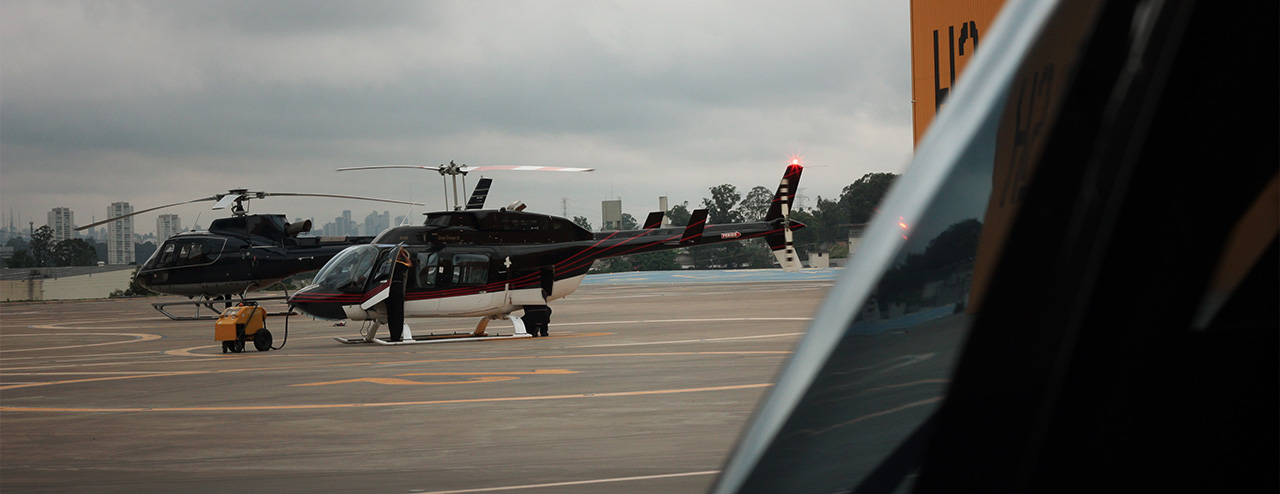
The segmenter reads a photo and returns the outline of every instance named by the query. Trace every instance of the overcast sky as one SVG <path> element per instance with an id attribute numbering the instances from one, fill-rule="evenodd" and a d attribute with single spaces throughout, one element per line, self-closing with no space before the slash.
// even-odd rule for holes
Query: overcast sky
<path id="1" fill-rule="evenodd" d="M 791 155 L 808 164 L 800 189 L 811 205 L 818 196 L 833 197 L 866 172 L 902 172 L 911 154 L 908 0 L 796 2 L 601 2 L 392 2 L 215 1 L 0 1 L 0 210 L 41 226 L 52 207 L 71 207 L 78 225 L 104 219 L 109 202 L 129 201 L 137 210 L 238 189 L 362 195 L 427 202 L 432 210 L 443 207 L 440 175 L 417 170 L 335 171 L 338 167 L 397 164 L 541 165 L 596 168 L 594 173 L 495 172 L 490 207 L 522 199 L 532 210 L 559 215 L 567 198 L 568 216 L 581 215 L 600 227 L 600 200 L 622 198 L 624 211 L 640 218 L 657 207 L 657 196 L 698 204 L 712 186 L 730 182 L 744 192 L 757 184 L 774 188 Z M 316 219 L 321 225 L 349 208 L 358 222 L 372 210 L 408 213 L 408 207 L 346 200 L 271 198 L 253 202 L 250 211 Z M 225 215 L 204 203 L 136 216 L 136 231 L 150 233 L 160 212 L 178 213 L 186 227 Z"/>

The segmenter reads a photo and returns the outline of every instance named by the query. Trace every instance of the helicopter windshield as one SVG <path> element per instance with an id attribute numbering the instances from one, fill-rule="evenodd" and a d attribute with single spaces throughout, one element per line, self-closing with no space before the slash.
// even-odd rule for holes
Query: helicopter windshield
<path id="1" fill-rule="evenodd" d="M 378 256 L 378 248 L 371 245 L 361 245 L 347 248 L 337 255 L 322 268 L 315 276 L 314 283 L 326 288 L 346 293 L 361 293 L 366 282 L 371 274 L 374 263 Z"/>

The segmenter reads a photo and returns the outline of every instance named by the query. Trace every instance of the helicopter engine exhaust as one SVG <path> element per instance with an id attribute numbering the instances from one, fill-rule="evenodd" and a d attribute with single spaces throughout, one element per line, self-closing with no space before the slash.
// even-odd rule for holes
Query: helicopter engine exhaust
<path id="1" fill-rule="evenodd" d="M 312 220 L 308 219 L 300 223 L 290 223 L 285 226 L 286 234 L 290 237 L 296 237 L 301 234 L 309 232 L 312 227 Z"/>

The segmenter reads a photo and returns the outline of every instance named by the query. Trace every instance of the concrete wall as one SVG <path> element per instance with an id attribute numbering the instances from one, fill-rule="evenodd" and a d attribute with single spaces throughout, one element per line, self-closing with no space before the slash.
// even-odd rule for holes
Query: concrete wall
<path id="1" fill-rule="evenodd" d="M 44 279 L 44 300 L 86 299 L 107 298 L 113 290 L 124 290 L 128 288 L 134 271 L 127 269 L 109 272 L 50 279 Z"/>
<path id="2" fill-rule="evenodd" d="M 28 280 L 8 280 L 0 281 L 0 300 L 10 301 L 23 300 L 59 300 L 108 298 L 111 292 L 128 288 L 132 278 L 133 269 L 121 269 L 112 271 Z"/>
<path id="3" fill-rule="evenodd" d="M 43 292 L 43 279 L 38 279 L 27 281 L 12 281 L 10 280 L 0 281 L 0 300 L 6 301 L 29 300 L 41 300 Z"/>

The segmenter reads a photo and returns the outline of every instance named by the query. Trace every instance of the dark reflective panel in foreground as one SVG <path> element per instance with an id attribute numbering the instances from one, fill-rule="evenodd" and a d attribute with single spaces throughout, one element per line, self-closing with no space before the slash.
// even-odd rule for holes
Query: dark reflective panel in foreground
<path id="1" fill-rule="evenodd" d="M 1032 2 L 1017 4 L 1002 14 L 1000 31 L 992 34 L 967 73 L 986 84 L 961 87 L 921 144 L 914 162 L 885 201 L 839 285 L 833 291 L 780 379 L 777 388 L 759 411 L 717 485 L 718 492 L 844 492 L 856 486 L 878 486 L 874 491 L 908 486 L 919 467 L 924 440 L 945 397 L 955 365 L 1009 220 L 1014 216 L 1032 159 L 1039 151 L 1034 132 L 1057 111 L 1060 97 L 1052 92 L 1052 80 L 1071 74 L 1071 54 L 1087 31 L 1085 23 L 1056 31 L 1052 43 L 1030 44 L 1054 6 Z M 1070 15 L 1087 19 L 1096 5 L 1080 3 Z"/>
<path id="2" fill-rule="evenodd" d="M 1272 492 L 1280 488 L 1275 467 L 1280 461 L 1280 316 L 1275 308 L 1280 295 L 1280 160 L 1276 70 L 1277 4 L 1259 4 L 1248 9 L 1214 2 L 1112 1 L 1049 2 L 1011 0 L 920 147 L 909 171 L 897 182 L 857 252 L 741 439 L 715 486 L 715 492 L 1086 492 L 1100 488 L 1141 492 Z M 1261 116 L 1256 121 L 1237 117 L 1236 95 Z M 1234 36 L 1207 38 L 1201 33 L 1231 31 Z M 1252 92 L 1235 89 L 1246 80 Z"/>

